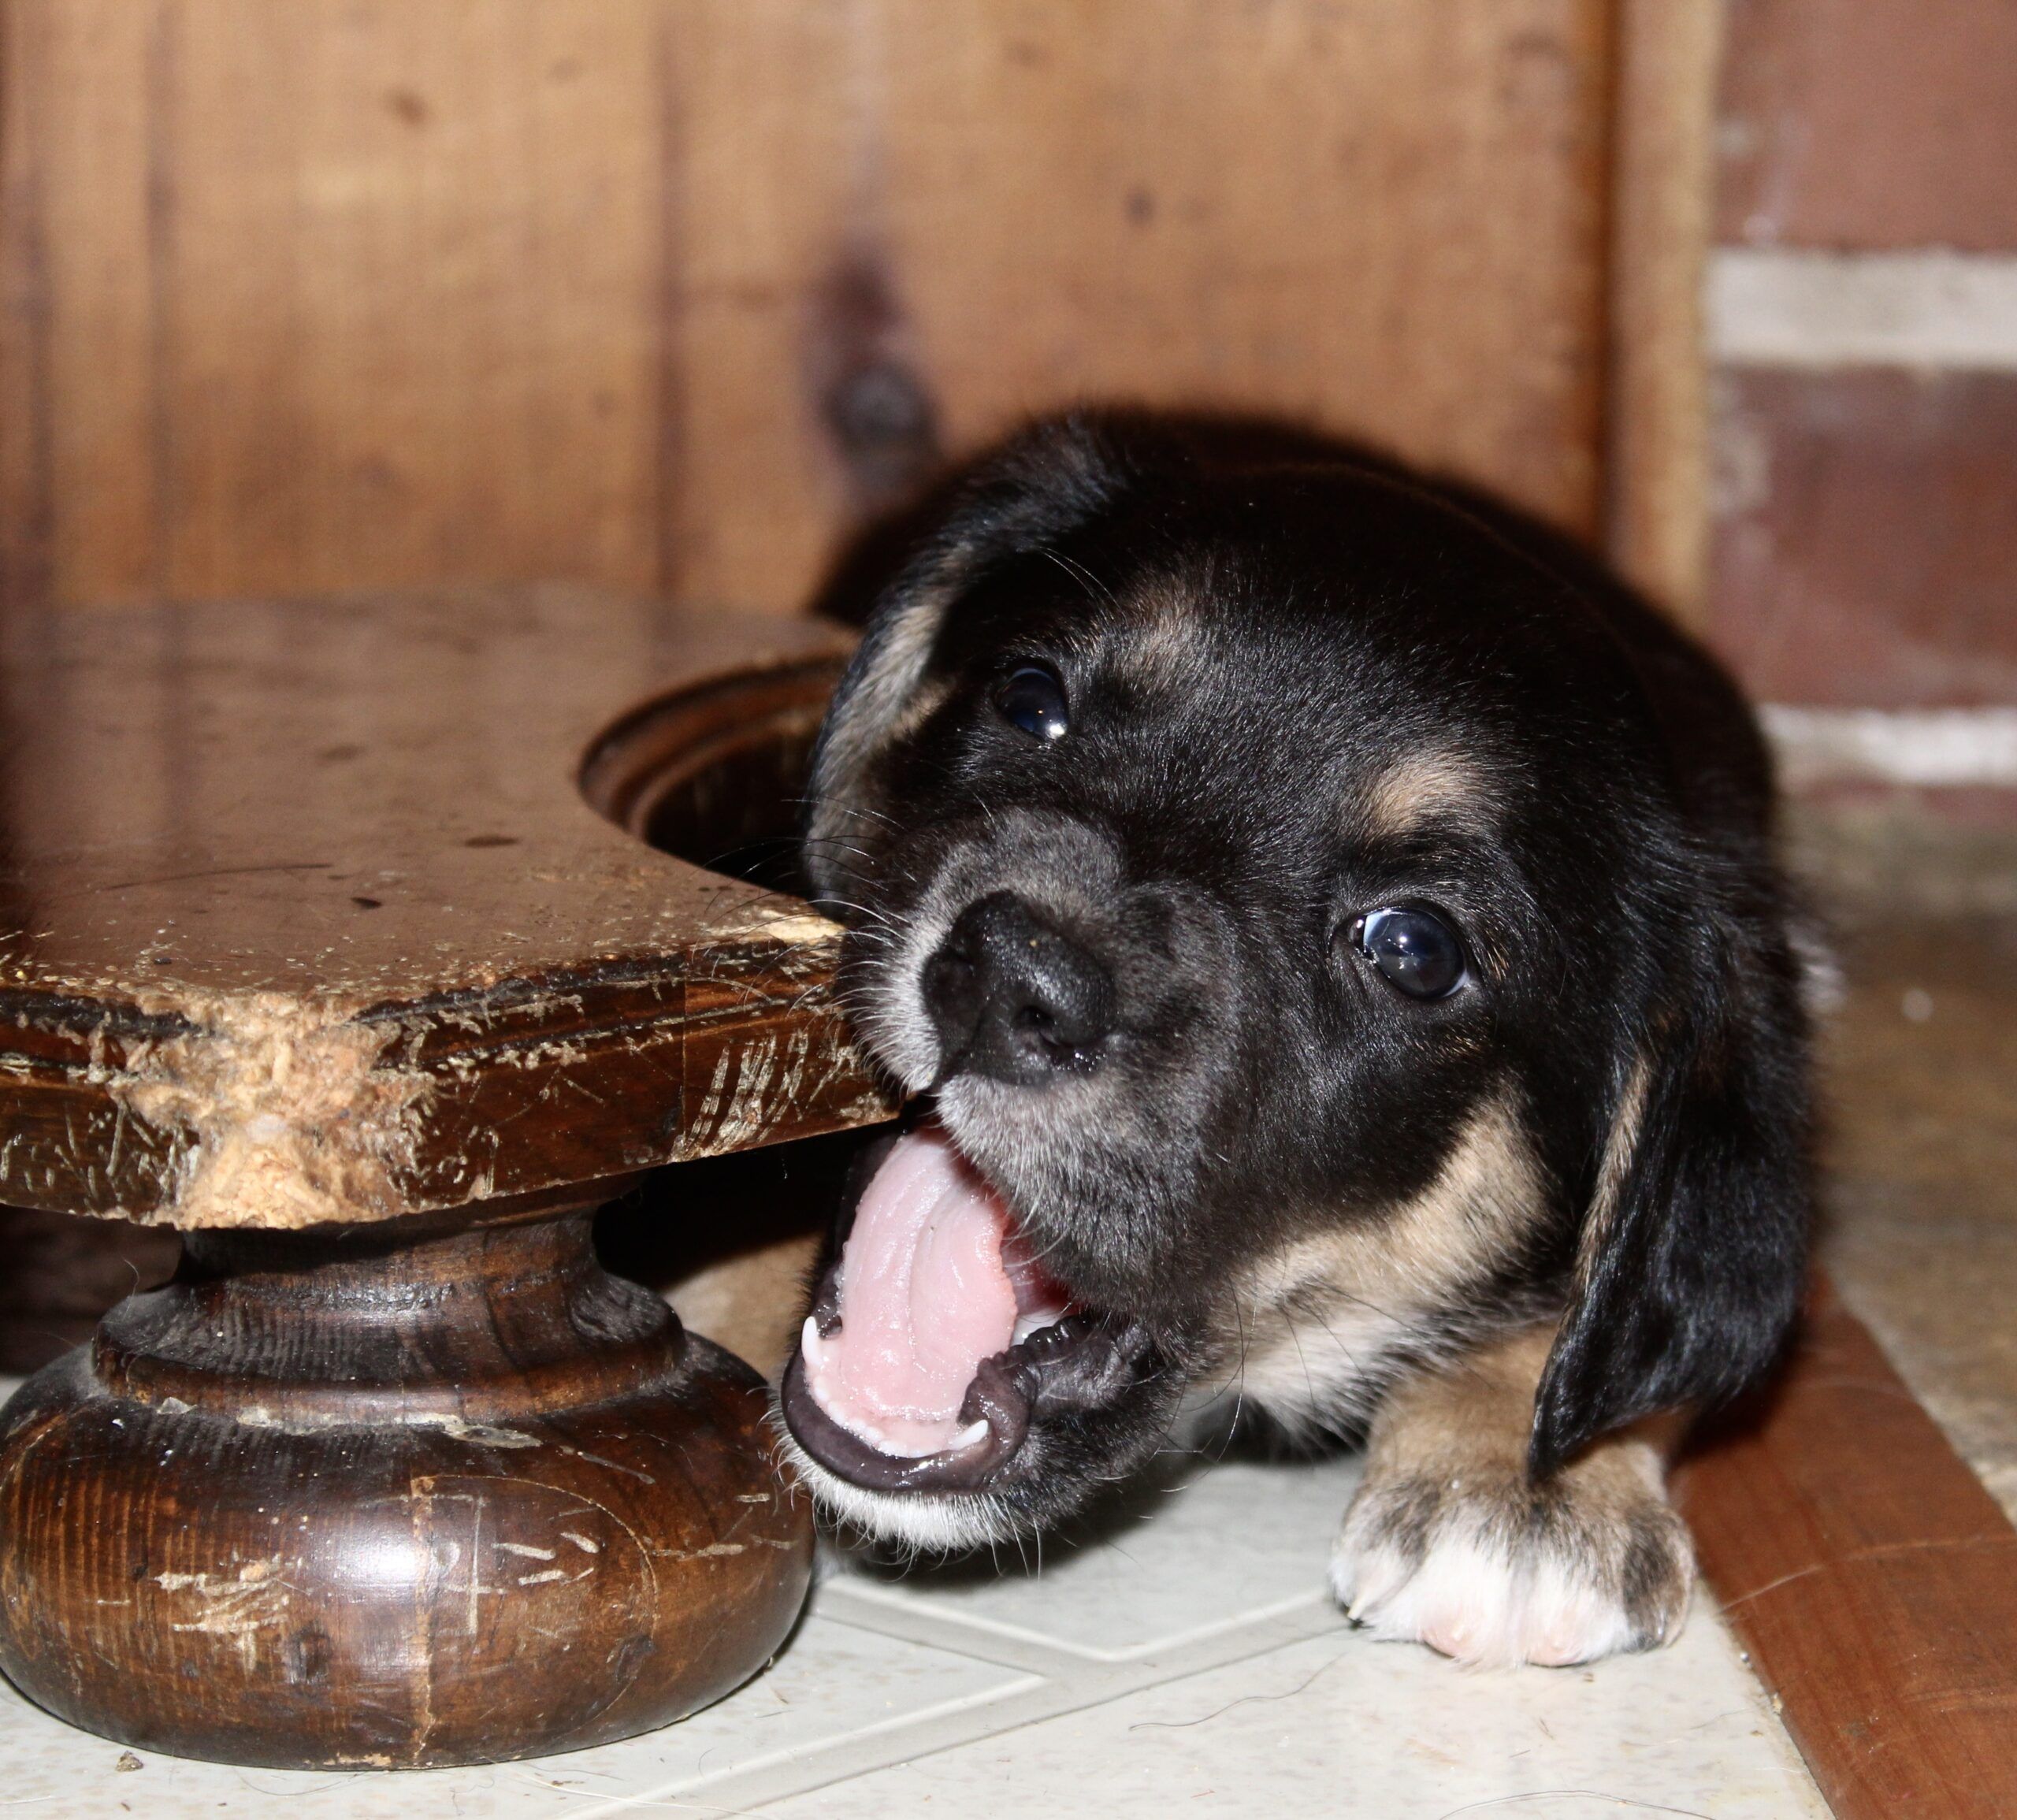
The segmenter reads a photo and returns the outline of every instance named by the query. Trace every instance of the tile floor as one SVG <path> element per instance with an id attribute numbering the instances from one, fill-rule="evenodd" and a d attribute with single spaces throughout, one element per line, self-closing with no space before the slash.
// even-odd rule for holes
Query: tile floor
<path id="1" fill-rule="evenodd" d="M 1376 1644 L 1349 1629 L 1322 1592 L 1321 1564 L 1357 1467 L 1341 1461 L 1179 1469 L 1139 1488 L 1079 1545 L 1047 1544 L 1042 1564 L 897 1577 L 835 1556 L 797 1636 L 771 1670 L 709 1711 L 650 1736 L 564 1757 L 473 1770 L 389 1776 L 242 1770 L 134 1752 L 72 1730 L 0 1687 L 0 1805 L 30 1815 L 169 1820 L 231 1812 L 324 1820 L 545 1820 L 631 1814 L 764 1814 L 828 1820 L 948 1814 L 1005 1820 L 1167 1814 L 1348 1814 L 1431 1820 L 1492 1808 L 1544 1820 L 1606 1820 L 1621 1813 L 1685 1813 L 1725 1820 L 1817 1820 L 1826 1812 L 1759 1687 L 1703 1601 L 1673 1651 L 1577 1670 L 1465 1673 L 1420 1647 Z"/>
<path id="2" fill-rule="evenodd" d="M 1825 1150 L 1823 1254 L 1847 1300 L 2014 1521 L 2017 1516 L 2017 913 L 1915 923 L 1904 916 L 1844 932 L 1852 990 L 1829 1034 L 1831 1128 Z"/>

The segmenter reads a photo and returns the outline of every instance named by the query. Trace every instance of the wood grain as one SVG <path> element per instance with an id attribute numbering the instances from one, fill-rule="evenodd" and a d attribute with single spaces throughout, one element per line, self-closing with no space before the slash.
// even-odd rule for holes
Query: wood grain
<path id="1" fill-rule="evenodd" d="M 1714 209 L 1716 91 L 1722 33 L 1723 0 L 1623 0 L 1618 15 L 1615 141 L 1612 161 L 1605 528 L 1606 552 L 1625 578 L 1690 625 L 1706 622 L 1708 409 L 1702 295 Z"/>
<path id="2" fill-rule="evenodd" d="M 804 601 L 849 529 L 1020 415 L 1086 396 L 1276 410 L 1373 438 L 1592 533 L 1599 517 L 1609 43 L 1605 0 L 1461 0 L 1417 9 L 1367 0 L 1130 0 L 1090 9 L 1073 0 L 10 0 L 0 16 L 0 548 L 10 595 L 67 604 L 561 576 L 782 611 Z"/>
<path id="3" fill-rule="evenodd" d="M 8 323 L 4 415 L 23 414 L 4 480 L 10 507 L 32 500 L 9 578 L 80 602 L 312 589 L 398 580 L 579 575 L 637 588 L 656 576 L 659 110 L 652 9 L 634 4 L 552 6 L 523 0 L 24 0 L 5 11 L 8 281 L 20 300 Z"/>
<path id="4" fill-rule="evenodd" d="M 1680 1470 L 1676 1484 L 1706 1574 L 1826 1798 L 1841 1820 L 1998 1820 L 2017 1811 L 2017 1533 L 1861 1327 L 1824 1283 L 1816 1294 L 1798 1353 L 1766 1401 L 1743 1412 Z"/>
<path id="5" fill-rule="evenodd" d="M 547 1754 L 651 1730 L 726 1692 L 765 1662 L 795 1621 L 812 1566 L 811 1511 L 773 1466 L 763 1387 L 748 1368 L 681 1328 L 659 1297 L 604 1272 L 592 1256 L 586 1210 L 519 1219 L 477 1231 L 199 1235 L 174 1282 L 115 1308 L 93 1342 L 32 1378 L 0 1418 L 0 1666 L 16 1687 L 72 1722 L 140 1748 L 284 1768 L 418 1767 Z"/>
<path id="6" fill-rule="evenodd" d="M 765 717 L 707 708 L 759 675 L 797 678 L 782 700 L 786 748 L 799 755 L 849 635 L 812 622 L 686 614 L 579 589 L 543 586 L 116 611 L 17 610 L 0 629 L 0 717 L 9 736 L 8 840 L 0 877 L 0 1194 L 13 1205 L 197 1227 L 375 1220 L 555 1186 L 888 1116 L 888 1103 L 844 1034 L 828 986 L 839 930 L 793 900 L 656 852 L 584 800 L 577 773 L 608 729 L 648 696 L 704 704 L 682 722 L 663 700 L 645 722 L 662 740 L 640 766 L 669 765 L 691 788 L 774 742 Z M 774 767 L 769 814 L 788 826 L 797 812 Z"/>
<path id="7" fill-rule="evenodd" d="M 658 1727 L 728 1691 L 767 1659 L 794 1621 L 810 1573 L 811 1517 L 778 1474 L 760 1380 L 594 1258 L 589 1216 L 645 1168 L 887 1116 L 888 1101 L 842 1031 L 830 989 L 839 930 L 801 903 L 655 850 L 584 794 L 583 764 L 642 803 L 664 771 L 700 838 L 708 804 L 793 820 L 779 752 L 799 755 L 850 638 L 831 626 L 704 615 L 553 585 L 296 602 L 67 611 L 17 605 L 0 628 L 9 831 L 0 881 L 0 1184 L 25 1207 L 139 1218 L 188 1233 L 175 1279 L 112 1309 L 91 1341 L 37 1372 L 0 1414 L 0 1671 L 47 1710 L 124 1743 L 284 1767 L 422 1767 L 573 1749 Z"/>

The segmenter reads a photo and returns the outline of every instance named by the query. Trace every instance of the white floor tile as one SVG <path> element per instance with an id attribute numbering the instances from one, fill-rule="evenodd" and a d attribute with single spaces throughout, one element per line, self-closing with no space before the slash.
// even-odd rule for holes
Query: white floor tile
<path id="1" fill-rule="evenodd" d="M 1413 1646 L 1377 1645 L 1348 1630 L 896 1766 L 772 1806 L 780 1820 L 886 1820 L 896 1814 L 986 1815 L 988 1820 L 1130 1820 L 1134 1815 L 1363 1816 L 1425 1820 L 1482 1810 L 1558 1820 L 1614 1820 L 1621 1814 L 1676 1812 L 1727 1820 L 1825 1820 L 1826 1810 L 1759 1692 L 1744 1676 L 1719 1626 L 1699 1614 L 1673 1651 L 1617 1660 L 1588 1670 L 1465 1674 Z"/>
<path id="2" fill-rule="evenodd" d="M 221 1803 L 230 1814 L 284 1814 L 312 1820 L 414 1820 L 437 1814 L 462 1820 L 529 1820 L 608 1813 L 717 1780 L 817 1759 L 838 1744 L 870 1748 L 869 1762 L 885 1760 L 871 1744 L 883 1729 L 938 1716 L 1029 1685 L 1033 1678 L 971 1658 L 814 1618 L 808 1619 L 780 1661 L 738 1694 L 679 1725 L 618 1744 L 558 1757 L 466 1770 L 394 1774 L 299 1774 L 199 1763 L 148 1751 L 128 1752 L 42 1714 L 0 1682 L 0 1810 L 18 1802 L 24 1820 L 97 1820 L 129 1811 L 147 1820 L 220 1820 Z M 808 1768 L 788 1781 L 823 1780 L 833 1772 Z M 121 1755 L 139 1761 L 139 1769 L 119 1770 Z"/>
<path id="3" fill-rule="evenodd" d="M 1171 1458 L 1105 1510 L 1085 1540 L 1005 1551 L 998 1575 L 968 1567 L 888 1577 L 855 1570 L 834 1587 L 851 1600 L 901 1603 L 938 1621 L 968 1624 L 1033 1638 L 1095 1659 L 1109 1658 L 1321 1598 L 1331 1542 L 1360 1476 L 1356 1457 L 1280 1464 L 1231 1461 L 1204 1471 L 1197 1464 Z"/>

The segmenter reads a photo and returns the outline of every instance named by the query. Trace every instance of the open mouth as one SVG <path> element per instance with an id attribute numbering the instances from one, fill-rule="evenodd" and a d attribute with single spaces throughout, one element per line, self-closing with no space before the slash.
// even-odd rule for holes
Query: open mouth
<path id="1" fill-rule="evenodd" d="M 926 1124 L 890 1143 L 859 1197 L 839 1258 L 823 1282 L 782 1384 L 782 1413 L 797 1442 L 821 1465 L 852 1483 L 875 1491 L 982 1491 L 1023 1451 L 1038 1417 L 1107 1406 L 1135 1383 L 1152 1346 L 1140 1323 L 1083 1306 L 1042 1267 L 999 1194 L 956 1150 L 941 1127 Z"/>

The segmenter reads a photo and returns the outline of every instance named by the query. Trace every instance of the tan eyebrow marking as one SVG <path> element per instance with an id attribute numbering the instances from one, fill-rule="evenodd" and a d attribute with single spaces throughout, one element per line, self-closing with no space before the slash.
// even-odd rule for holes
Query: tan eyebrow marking
<path id="1" fill-rule="evenodd" d="M 1199 664 L 1207 660 L 1209 648 L 1205 633 L 1181 597 L 1150 594 L 1138 602 L 1146 611 L 1128 627 L 1124 648 L 1129 669 L 1138 678 L 1166 687 L 1182 687 L 1193 680 Z"/>
<path id="2" fill-rule="evenodd" d="M 1363 789 L 1358 810 L 1365 832 L 1375 837 L 1403 834 L 1432 819 L 1454 819 L 1479 826 L 1490 820 L 1495 804 L 1483 771 L 1470 756 L 1449 747 L 1411 752 L 1374 776 Z"/>

